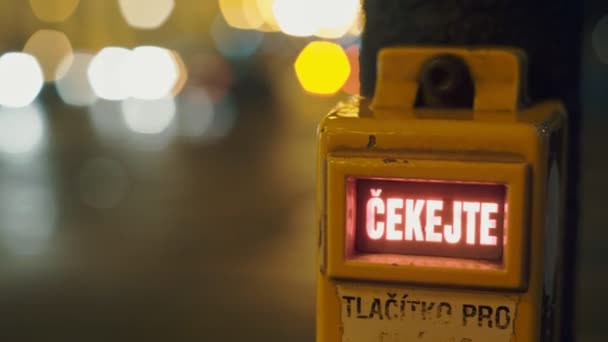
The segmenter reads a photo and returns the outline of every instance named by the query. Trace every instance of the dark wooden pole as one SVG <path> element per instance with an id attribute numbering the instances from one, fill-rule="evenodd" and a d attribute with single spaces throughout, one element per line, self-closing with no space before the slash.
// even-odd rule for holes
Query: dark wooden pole
<path id="1" fill-rule="evenodd" d="M 368 97 L 373 95 L 376 78 L 376 60 L 378 51 L 385 46 L 402 45 L 509 46 L 518 47 L 526 51 L 528 58 L 528 93 L 533 101 L 558 97 L 564 101 L 569 112 L 569 163 L 568 167 L 566 235 L 563 301 L 565 313 L 562 327 L 563 341 L 574 341 L 574 297 L 576 281 L 576 264 L 579 211 L 579 158 L 581 117 L 579 99 L 579 79 L 582 19 L 581 1 L 577 0 L 364 0 L 366 23 L 362 38 L 361 61 L 361 94 Z"/>

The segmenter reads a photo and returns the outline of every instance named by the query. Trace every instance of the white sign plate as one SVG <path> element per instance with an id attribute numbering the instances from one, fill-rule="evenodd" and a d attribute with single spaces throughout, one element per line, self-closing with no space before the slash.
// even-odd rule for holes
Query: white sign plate
<path id="1" fill-rule="evenodd" d="M 343 335 L 342 342 L 408 342 L 412 341 L 431 342 L 511 342 L 516 314 L 516 297 L 503 295 L 477 294 L 462 292 L 424 290 L 366 285 L 338 284 L 338 292 L 341 303 L 341 319 L 343 327 Z"/>

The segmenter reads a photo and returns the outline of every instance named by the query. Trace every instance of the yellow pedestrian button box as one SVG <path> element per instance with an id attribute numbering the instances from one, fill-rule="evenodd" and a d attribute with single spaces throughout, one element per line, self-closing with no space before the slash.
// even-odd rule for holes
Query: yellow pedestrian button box
<path id="1" fill-rule="evenodd" d="M 523 87 L 524 57 L 515 49 L 407 48 L 386 48 L 380 53 L 376 89 L 373 99 L 354 97 L 336 107 L 320 124 L 318 160 L 318 259 L 317 342 L 387 342 L 424 341 L 455 342 L 558 341 L 560 268 L 563 230 L 561 217 L 563 209 L 565 110 L 559 101 L 527 104 Z"/>

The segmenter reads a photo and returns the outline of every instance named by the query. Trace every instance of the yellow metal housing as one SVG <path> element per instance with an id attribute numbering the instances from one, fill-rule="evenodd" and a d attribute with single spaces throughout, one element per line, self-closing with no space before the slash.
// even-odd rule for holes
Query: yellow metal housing
<path id="1" fill-rule="evenodd" d="M 562 144 L 565 114 L 563 106 L 556 100 L 523 107 L 521 93 L 522 55 L 515 50 L 484 49 L 390 48 L 381 52 L 376 93 L 374 100 L 354 97 L 339 105 L 319 124 L 318 169 L 318 255 L 317 342 L 342 342 L 341 302 L 338 293 L 338 284 L 393 284 L 435 291 L 449 297 L 451 293 L 484 294 L 495 293 L 516 298 L 517 310 L 511 342 L 538 341 L 548 328 L 546 315 L 547 305 L 542 298 L 556 293 L 556 288 L 548 289 L 544 278 L 558 279 L 560 251 L 549 253 L 557 266 L 547 270 L 545 257 L 556 245 L 548 246 L 547 240 L 561 240 L 561 210 L 547 212 L 547 181 L 552 152 L 558 149 L 559 159 L 563 161 Z M 502 265 L 494 266 L 463 259 L 450 264 L 436 258 L 400 256 L 392 263 L 376 263 L 373 256 L 355 254 L 348 232 L 347 186 L 348 178 L 358 176 L 439 180 L 506 184 L 508 190 L 505 252 Z M 431 56 L 446 53 L 458 55 L 468 63 L 475 83 L 475 96 L 473 109 L 446 110 L 414 108 L 417 89 L 417 74 L 421 64 Z M 548 215 L 558 216 L 556 226 L 546 227 Z M 562 189 L 564 170 L 562 162 L 559 168 L 559 193 Z M 554 318 L 559 307 L 550 307 Z"/>

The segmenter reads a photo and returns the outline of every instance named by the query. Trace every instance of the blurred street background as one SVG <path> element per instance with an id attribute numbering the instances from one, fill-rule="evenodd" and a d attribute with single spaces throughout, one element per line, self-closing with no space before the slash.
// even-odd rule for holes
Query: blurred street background
<path id="1" fill-rule="evenodd" d="M 358 57 L 362 22 L 359 0 L 0 0 L 0 341 L 314 341 L 315 255 L 314 203 L 316 123 L 338 101 L 358 92 Z M 588 1 L 585 8 L 585 34 L 582 38 L 584 118 L 582 224 L 577 321 L 581 341 L 608 341 L 603 309 L 608 305 L 605 245 L 608 240 L 605 212 L 608 164 L 605 152 L 608 104 L 608 4 Z"/>

